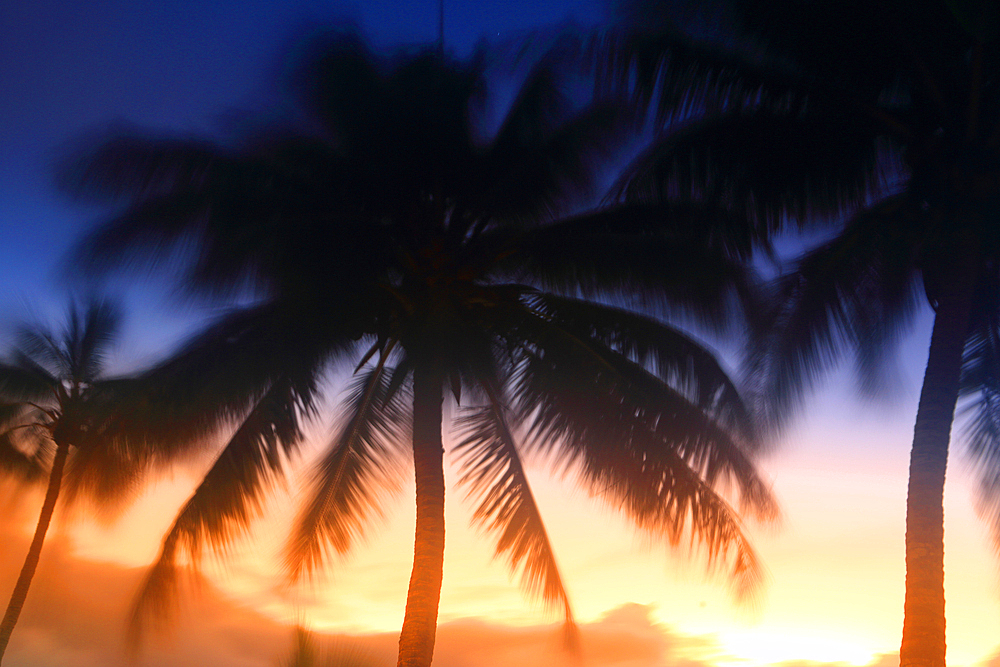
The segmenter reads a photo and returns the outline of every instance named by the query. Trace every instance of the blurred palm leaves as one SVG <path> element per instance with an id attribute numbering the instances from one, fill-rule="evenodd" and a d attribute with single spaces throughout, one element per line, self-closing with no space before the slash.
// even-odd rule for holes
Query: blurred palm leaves
<path id="1" fill-rule="evenodd" d="M 167 451 L 184 450 L 211 432 L 231 432 L 207 474 L 172 526 L 136 607 L 135 625 L 162 615 L 172 594 L 179 557 L 226 545 L 260 510 L 260 500 L 302 441 L 302 421 L 317 415 L 323 376 L 331 367 L 355 367 L 335 432 L 315 470 L 286 561 L 293 577 L 309 572 L 355 545 L 409 450 L 418 468 L 440 476 L 440 436 L 415 433 L 430 418 L 438 434 L 444 392 L 460 407 L 456 450 L 478 522 L 497 538 L 497 548 L 529 592 L 560 608 L 572 628 L 570 601 L 525 474 L 524 454 L 551 450 L 592 492 L 614 504 L 639 526 L 677 545 L 683 535 L 705 546 L 709 563 L 724 563 L 740 595 L 757 590 L 762 570 L 729 497 L 753 517 L 773 518 L 775 504 L 752 462 L 759 440 L 739 392 L 708 348 L 660 319 L 623 307 L 636 299 L 660 315 L 682 314 L 721 328 L 756 299 L 756 280 L 743 262 L 762 238 L 743 218 L 714 209 L 640 204 L 560 218 L 579 194 L 591 188 L 594 166 L 621 127 L 615 104 L 571 104 L 546 58 L 531 68 L 498 130 L 484 139 L 476 132 L 474 110 L 482 104 L 486 58 L 481 53 L 462 65 L 431 51 L 378 59 L 355 34 L 338 34 L 309 48 L 293 84 L 304 120 L 300 124 L 249 134 L 228 149 L 197 140 L 128 135 L 103 141 L 64 171 L 63 184 L 79 195 L 115 204 L 120 212 L 83 245 L 79 261 L 88 269 L 157 263 L 187 241 L 193 250 L 179 267 L 192 294 L 220 295 L 251 287 L 258 300 L 218 320 L 142 380 L 150 388 L 134 421 Z M 444 536 L 420 533 L 415 540 L 435 553 L 436 564 L 415 561 L 414 581 L 439 565 Z M 418 506 L 443 512 L 443 491 L 426 492 L 418 477 Z M 433 630 L 436 600 L 417 613 Z M 429 663 L 434 638 L 430 631 L 419 651 Z"/>
<path id="2" fill-rule="evenodd" d="M 94 501 L 99 509 L 114 510 L 128 501 L 137 490 L 143 475 L 160 457 L 142 437 L 134 438 L 123 424 L 128 421 L 124 412 L 131 390 L 137 388 L 130 381 L 103 378 L 107 354 L 118 333 L 121 318 L 118 308 L 107 301 L 94 300 L 84 308 L 72 306 L 64 329 L 59 333 L 40 326 L 23 327 L 18 334 L 16 347 L 0 365 L 0 467 L 22 479 L 39 480 L 48 475 L 48 486 L 35 534 L 0 627 L 0 659 L 5 650 L 27 594 L 52 515 L 65 482 L 70 499 L 83 497 Z"/>
<path id="3" fill-rule="evenodd" d="M 981 503 L 988 518 L 997 519 L 995 409 L 991 389 L 998 371 L 991 348 L 997 318 L 1000 188 L 1000 96 L 1000 42 L 996 39 L 997 5 L 991 0 L 949 1 L 818 2 L 742 0 L 720 4 L 718 31 L 696 30 L 676 19 L 676 4 L 644 0 L 624 3 L 642 22 L 622 30 L 610 30 L 582 44 L 604 88 L 654 111 L 658 138 L 619 182 L 618 199 L 635 203 L 684 200 L 713 203 L 732 215 L 747 217 L 762 236 L 815 225 L 828 230 L 827 240 L 803 255 L 776 281 L 749 364 L 770 425 L 778 427 L 816 381 L 844 357 L 853 355 L 860 389 L 868 397 L 885 390 L 897 344 L 923 302 L 935 310 L 935 328 L 915 431 L 907 523 L 907 595 L 902 664 L 944 665 L 944 615 L 941 498 L 951 422 L 957 397 L 961 392 L 971 417 L 971 452 L 983 478 Z"/>

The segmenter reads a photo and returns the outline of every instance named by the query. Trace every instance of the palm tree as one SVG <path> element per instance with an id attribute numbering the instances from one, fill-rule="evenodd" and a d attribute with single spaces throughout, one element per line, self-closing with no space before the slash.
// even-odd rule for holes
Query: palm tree
<path id="1" fill-rule="evenodd" d="M 427 667 L 431 663 L 443 567 L 444 531 L 443 423 L 446 394 L 458 405 L 456 454 L 467 491 L 478 503 L 474 518 L 497 537 L 496 547 L 527 590 L 560 607 L 572 630 L 570 602 L 521 460 L 525 452 L 548 453 L 640 526 L 676 545 L 684 538 L 704 546 L 710 563 L 724 564 L 739 593 L 750 593 L 761 580 L 759 565 L 737 513 L 720 490 L 727 487 L 750 516 L 773 517 L 774 502 L 751 462 L 755 436 L 739 393 L 713 355 L 695 340 L 655 317 L 613 305 L 626 294 L 663 313 L 678 307 L 720 327 L 736 302 L 750 297 L 754 286 L 742 262 L 751 246 L 689 226 L 681 211 L 664 222 L 667 207 L 630 207 L 567 218 L 556 217 L 568 198 L 588 183 L 592 160 L 612 121 L 608 108 L 575 109 L 563 98 L 546 62 L 532 69 L 497 132 L 483 136 L 473 118 L 483 102 L 485 59 L 461 65 L 432 50 L 379 61 L 352 35 L 327 40 L 308 59 L 297 80 L 305 120 L 297 129 L 254 135 L 233 149 L 198 141 L 125 137 L 106 142 L 66 174 L 65 183 L 77 193 L 120 198 L 125 211 L 92 237 L 83 255 L 91 268 L 108 259 L 161 259 L 170 243 L 193 237 L 199 241 L 186 281 L 195 292 L 215 294 L 251 286 L 260 299 L 222 318 L 147 377 L 163 402 L 178 406 L 182 432 L 196 438 L 231 423 L 233 434 L 167 534 L 136 607 L 133 628 L 160 616 L 175 586 L 176 562 L 185 552 L 196 559 L 205 545 L 222 547 L 258 513 L 263 494 L 301 441 L 300 421 L 316 414 L 320 380 L 330 365 L 350 363 L 355 375 L 341 407 L 340 427 L 315 469 L 309 494 L 290 542 L 286 564 L 293 578 L 317 569 L 332 555 L 350 552 L 404 458 L 412 456 L 416 481 L 415 553 L 399 647 L 399 664 Z"/>
<path id="2" fill-rule="evenodd" d="M 923 302 L 934 310 L 934 325 L 914 431 L 906 519 L 906 589 L 901 664 L 940 667 L 945 664 L 942 497 L 951 428 L 958 396 L 967 395 L 972 416 L 971 453 L 982 471 L 984 510 L 1000 531 L 1000 447 L 994 405 L 999 366 L 994 348 L 1000 323 L 1000 219 L 1000 12 L 992 0 L 832 2 L 735 0 L 730 6 L 730 41 L 703 30 L 696 40 L 668 31 L 613 31 L 595 41 L 617 55 L 600 69 L 601 80 L 645 104 L 654 101 L 665 132 L 618 185 L 622 201 L 647 202 L 668 198 L 712 199 L 775 233 L 791 222 L 832 230 L 828 240 L 806 253 L 774 286 L 774 306 L 750 364 L 770 405 L 772 421 L 779 421 L 821 374 L 853 351 L 860 385 L 865 393 L 880 389 L 893 348 Z M 664 5 L 638 2 L 646 21 Z"/>
<path id="3" fill-rule="evenodd" d="M 45 536 L 66 476 L 71 497 L 82 493 L 101 502 L 120 502 L 151 458 L 151 452 L 119 438 L 107 439 L 102 437 L 112 396 L 119 392 L 110 390 L 111 385 L 123 386 L 123 382 L 102 379 L 106 354 L 119 329 L 120 317 L 117 309 L 108 302 L 93 301 L 84 312 L 74 306 L 70 311 L 66 329 L 59 336 L 41 327 L 26 327 L 19 333 L 19 346 L 7 360 L 0 362 L 0 394 L 3 418 L 0 451 L 5 467 L 23 476 L 38 477 L 44 475 L 43 463 L 48 462 L 48 483 L 40 515 L 29 550 L 0 625 L 0 661 L 3 656 L 25 600 L 38 563 Z"/>

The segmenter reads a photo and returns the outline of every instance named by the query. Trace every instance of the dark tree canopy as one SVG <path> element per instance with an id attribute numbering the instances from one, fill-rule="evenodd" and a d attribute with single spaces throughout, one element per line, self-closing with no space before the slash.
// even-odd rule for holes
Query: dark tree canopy
<path id="1" fill-rule="evenodd" d="M 733 0 L 718 14 L 729 21 L 720 35 L 683 34 L 683 22 L 648 20 L 653 16 L 671 16 L 669 2 L 628 3 L 648 23 L 630 30 L 611 31 L 593 40 L 597 71 L 607 86 L 642 104 L 652 104 L 663 135 L 621 181 L 618 195 L 626 202 L 690 199 L 721 204 L 728 212 L 756 221 L 763 235 L 820 224 L 830 230 L 829 240 L 806 252 L 773 286 L 773 300 L 750 364 L 774 424 L 779 424 L 819 378 L 846 356 L 854 356 L 861 391 L 871 394 L 884 386 L 885 371 L 899 339 L 923 304 L 935 311 L 935 326 L 915 430 L 907 519 L 907 594 L 901 664 L 944 665 L 944 615 L 941 493 L 956 398 L 965 396 L 971 455 L 982 474 L 984 515 L 997 523 L 997 451 L 993 386 L 1000 373 L 992 347 L 1000 321 L 1000 145 L 1000 11 L 994 0 L 890 0 L 837 2 Z"/>
<path id="2" fill-rule="evenodd" d="M 572 628 L 570 602 L 525 473 L 522 456 L 541 451 L 575 470 L 582 485 L 621 509 L 627 518 L 673 545 L 687 538 L 704 547 L 709 563 L 724 566 L 738 593 L 750 593 L 761 583 L 761 569 L 735 507 L 763 520 L 775 516 L 774 500 L 752 463 L 758 439 L 740 393 L 710 350 L 660 318 L 624 306 L 644 302 L 656 313 L 682 312 L 721 326 L 755 295 L 755 279 L 743 264 L 755 237 L 751 231 L 723 233 L 724 213 L 715 231 L 695 224 L 702 214 L 645 205 L 560 217 L 591 184 L 594 163 L 614 135 L 618 113 L 613 105 L 571 103 L 546 59 L 531 68 L 495 134 L 481 136 L 476 111 L 483 106 L 485 55 L 463 64 L 426 50 L 379 59 L 353 34 L 318 42 L 293 81 L 306 123 L 252 134 L 228 149 L 200 140 L 129 135 L 104 141 L 63 173 L 63 184 L 77 194 L 117 204 L 121 212 L 89 239 L 79 257 L 87 269 L 160 261 L 182 242 L 193 244 L 183 280 L 195 293 L 222 294 L 251 285 L 259 300 L 220 319 L 145 378 L 151 390 L 134 415 L 165 448 L 229 427 L 230 438 L 166 537 L 137 608 L 137 620 L 158 615 L 173 587 L 177 556 L 227 544 L 259 512 L 261 498 L 302 442 L 302 420 L 317 416 L 323 374 L 333 366 L 349 364 L 355 375 L 339 407 L 338 429 L 318 463 L 287 556 L 292 576 L 318 568 L 333 554 L 348 552 L 366 528 L 398 463 L 412 456 L 417 482 L 416 552 L 400 646 L 400 664 L 430 664 L 443 554 L 443 402 L 459 405 L 449 456 L 458 456 L 476 515 L 526 589 L 559 608 Z"/>

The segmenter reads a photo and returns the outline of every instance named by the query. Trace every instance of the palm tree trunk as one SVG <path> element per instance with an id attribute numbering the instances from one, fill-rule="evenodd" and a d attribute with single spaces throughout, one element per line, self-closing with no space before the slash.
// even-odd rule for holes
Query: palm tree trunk
<path id="1" fill-rule="evenodd" d="M 906 524 L 906 585 L 903 632 L 900 653 L 900 667 L 944 667 L 946 650 L 945 635 L 943 496 L 950 435 L 957 399 L 964 346 L 967 336 L 976 274 L 974 253 L 958 253 L 948 284 L 942 292 L 934 322 L 927 365 L 918 406 L 910 461 Z"/>
<path id="2" fill-rule="evenodd" d="M 416 518 L 414 559 L 400 639 L 397 667 L 429 667 L 432 659 L 443 571 L 444 543 L 444 489 L 442 429 L 442 378 L 436 370 L 421 364 L 414 369 L 413 390 L 413 446 L 416 486 Z"/>
<path id="3" fill-rule="evenodd" d="M 0 624 L 0 661 L 1 663 L 13 630 L 22 609 L 29 587 L 37 566 L 45 536 L 51 520 L 60 490 L 64 466 L 69 450 L 68 445 L 58 445 L 50 473 L 49 482 L 37 525 L 30 547 L 4 616 Z"/>

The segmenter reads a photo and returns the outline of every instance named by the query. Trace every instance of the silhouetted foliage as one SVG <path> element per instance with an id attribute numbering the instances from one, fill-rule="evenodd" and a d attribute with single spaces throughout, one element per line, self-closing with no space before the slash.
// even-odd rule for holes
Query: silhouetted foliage
<path id="1" fill-rule="evenodd" d="M 64 332 L 55 333 L 37 325 L 20 329 L 16 348 L 0 364 L 0 462 L 6 470 L 29 479 L 48 478 L 47 490 L 33 540 L 0 626 L 0 661 L 5 651 L 30 586 L 53 512 L 65 479 L 70 498 L 84 495 L 105 510 L 116 508 L 131 498 L 142 476 L 157 457 L 143 438 L 131 438 L 121 423 L 114 425 L 114 438 L 107 435 L 111 422 L 123 418 L 118 409 L 132 388 L 129 381 L 102 378 L 107 353 L 118 332 L 120 320 L 118 309 L 107 301 L 92 301 L 86 309 L 71 307 Z"/>
<path id="2" fill-rule="evenodd" d="M 118 204 L 122 212 L 88 240 L 79 258 L 87 269 L 161 261 L 181 242 L 194 241 L 192 261 L 183 267 L 185 284 L 195 293 L 214 295 L 253 286 L 260 300 L 220 319 L 149 376 L 149 438 L 182 445 L 230 426 L 236 428 L 172 527 L 138 601 L 133 629 L 161 616 L 174 588 L 178 557 L 227 544 L 260 511 L 260 499 L 302 441 L 301 420 L 315 416 L 322 376 L 333 365 L 351 363 L 356 371 L 340 407 L 339 427 L 319 461 L 287 554 L 288 571 L 295 578 L 352 549 L 392 486 L 399 466 L 412 451 L 417 483 L 416 552 L 400 646 L 400 664 L 429 665 L 433 648 L 443 553 L 443 402 L 448 392 L 459 407 L 454 455 L 461 461 L 465 491 L 476 504 L 475 519 L 497 538 L 497 550 L 529 591 L 562 610 L 569 629 L 574 626 L 568 596 L 521 461 L 525 452 L 550 452 L 591 491 L 612 503 L 640 527 L 676 546 L 684 537 L 703 547 L 708 563 L 725 567 L 738 595 L 752 594 L 762 579 L 760 565 L 724 488 L 748 515 L 768 520 L 777 510 L 751 459 L 758 441 L 740 394 L 710 350 L 656 317 L 612 304 L 638 301 L 660 313 L 681 312 L 722 327 L 754 294 L 754 276 L 743 265 L 754 236 L 701 226 L 663 207 L 632 207 L 559 218 L 576 194 L 588 189 L 594 164 L 616 128 L 612 106 L 570 104 L 546 60 L 532 68 L 495 134 L 478 139 L 476 109 L 483 106 L 485 55 L 462 64 L 428 51 L 377 59 L 356 36 L 339 34 L 311 49 L 294 82 L 306 124 L 252 135 L 231 149 L 191 140 L 123 136 L 104 142 L 63 173 L 63 184 L 78 194 Z M 154 417 L 176 413 L 179 429 Z"/>
<path id="3" fill-rule="evenodd" d="M 860 388 L 867 396 L 883 390 L 896 344 L 924 302 L 935 311 L 935 325 L 915 428 L 907 517 L 907 592 L 901 664 L 944 666 L 942 491 L 951 424 L 958 395 L 968 397 L 971 452 L 983 478 L 983 512 L 1000 532 L 997 432 L 994 390 L 1000 370 L 993 348 L 997 336 L 1000 251 L 1000 13 L 994 1 L 892 0 L 833 2 L 734 0 L 715 14 L 729 22 L 717 30 L 685 35 L 683 22 L 649 18 L 668 15 L 674 4 L 647 0 L 627 4 L 647 21 L 640 28 L 607 31 L 586 45 L 603 85 L 654 109 L 663 135 L 619 182 L 620 200 L 635 203 L 677 200 L 707 201 L 757 222 L 763 236 L 792 227 L 822 224 L 834 232 L 829 240 L 806 253 L 774 284 L 773 309 L 763 320 L 751 364 L 773 425 L 779 425 L 817 379 L 847 355 L 854 354 Z"/>

